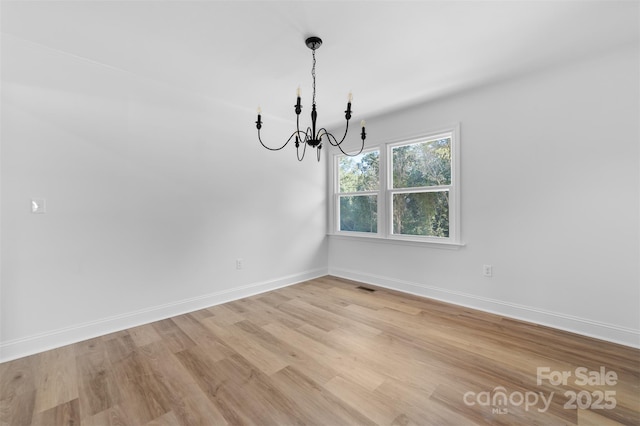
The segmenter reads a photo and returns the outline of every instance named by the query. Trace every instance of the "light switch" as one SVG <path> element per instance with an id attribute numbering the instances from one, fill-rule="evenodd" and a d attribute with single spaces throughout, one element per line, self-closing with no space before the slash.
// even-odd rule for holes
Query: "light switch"
<path id="1" fill-rule="evenodd" d="M 31 201 L 31 212 L 35 214 L 43 214 L 46 212 L 45 199 L 37 198 L 32 198 Z"/>

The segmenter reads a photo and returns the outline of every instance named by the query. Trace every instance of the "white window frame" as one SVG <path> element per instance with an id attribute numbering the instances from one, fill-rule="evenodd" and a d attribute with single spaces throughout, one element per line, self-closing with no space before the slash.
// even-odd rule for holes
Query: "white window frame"
<path id="1" fill-rule="evenodd" d="M 338 167 L 339 158 L 344 155 L 340 152 L 334 153 L 329 170 L 329 236 L 341 238 L 365 238 L 378 242 L 399 243 L 413 245 L 428 245 L 444 248 L 456 248 L 464 245 L 461 240 L 460 189 L 460 125 L 456 123 L 414 136 L 386 142 L 367 147 L 364 152 L 379 151 L 379 178 L 380 184 L 377 194 L 378 212 L 378 233 L 340 231 L 339 195 L 346 195 L 339 192 Z M 394 147 L 436 139 L 443 137 L 451 137 L 451 185 L 413 188 L 392 188 L 392 151 Z M 441 237 L 393 234 L 392 200 L 393 194 L 438 191 L 446 188 L 449 192 L 449 237 Z M 375 191 L 358 192 L 357 195 L 375 194 Z"/>
<path id="2" fill-rule="evenodd" d="M 333 189 L 331 199 L 336 207 L 333 211 L 333 215 L 335 218 L 335 232 L 343 235 L 347 235 L 373 237 L 380 237 L 384 234 L 381 231 L 382 224 L 380 220 L 381 208 L 381 203 L 383 202 L 382 189 L 384 184 L 380 165 L 383 157 L 383 153 L 379 147 L 374 146 L 363 150 L 360 154 L 365 154 L 376 151 L 379 151 L 379 164 L 378 191 L 340 192 L 339 183 L 339 159 L 345 154 L 335 154 L 332 158 L 333 162 L 332 167 L 334 179 L 333 180 Z M 340 204 L 339 199 L 343 196 L 366 196 L 369 195 L 377 195 L 377 232 L 344 231 L 340 230 Z"/>

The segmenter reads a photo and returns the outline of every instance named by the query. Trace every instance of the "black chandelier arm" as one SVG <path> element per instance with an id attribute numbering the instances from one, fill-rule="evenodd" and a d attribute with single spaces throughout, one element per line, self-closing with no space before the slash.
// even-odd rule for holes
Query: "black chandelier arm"
<path id="1" fill-rule="evenodd" d="M 306 132 L 301 132 L 299 129 L 295 132 L 298 136 L 296 140 L 296 154 L 298 161 L 302 161 L 303 160 L 306 153 L 307 142 L 309 138 L 309 136 L 310 128 L 307 128 Z M 302 155 L 300 155 L 299 145 L 302 143 L 303 147 Z M 299 136 L 302 135 L 303 136 L 301 139 Z"/>
<path id="2" fill-rule="evenodd" d="M 347 120 L 346 123 L 345 131 L 341 140 L 338 143 L 336 138 L 325 129 L 327 128 L 322 128 L 319 130 L 319 134 L 324 131 L 324 134 L 331 135 L 336 143 L 331 142 L 330 138 L 329 140 L 330 144 L 334 146 L 338 146 L 343 143 L 348 133 L 349 125 L 349 120 Z"/>
<path id="3" fill-rule="evenodd" d="M 278 151 L 283 149 L 292 139 L 299 132 L 293 132 L 291 136 L 288 139 L 281 147 L 277 148 L 272 148 L 264 144 L 262 140 L 261 141 L 260 129 L 258 129 L 258 137 L 259 141 L 263 147 L 271 151 Z"/>
<path id="4" fill-rule="evenodd" d="M 331 145 L 339 148 L 339 149 L 344 155 L 353 157 L 361 154 L 364 148 L 364 144 L 365 138 L 362 138 L 362 142 L 360 150 L 356 153 L 352 154 L 350 154 L 344 151 L 341 146 L 342 142 L 338 143 L 337 140 L 334 135 L 328 132 L 323 128 L 324 133 L 323 136 L 326 136 L 328 141 Z M 331 141 L 332 138 L 334 142 Z M 344 142 L 344 138 L 343 136 L 343 140 Z"/>
<path id="5" fill-rule="evenodd" d="M 302 161 L 304 158 L 306 151 L 307 143 L 303 141 L 302 140 L 303 148 L 302 155 L 300 155 L 300 153 L 299 146 L 296 146 L 296 154 L 298 161 Z"/>

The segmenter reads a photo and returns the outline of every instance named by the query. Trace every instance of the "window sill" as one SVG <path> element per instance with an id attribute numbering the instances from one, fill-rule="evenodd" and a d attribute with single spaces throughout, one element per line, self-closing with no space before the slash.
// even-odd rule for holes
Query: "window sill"
<path id="1" fill-rule="evenodd" d="M 332 239 L 354 241 L 363 241 L 382 244 L 388 244 L 418 247 L 424 247 L 448 250 L 458 250 L 467 245 L 464 243 L 459 243 L 447 241 L 438 242 L 434 241 L 429 241 L 407 238 L 386 238 L 379 236 L 365 235 L 367 234 L 361 235 L 359 233 L 345 234 L 331 233 L 327 235 Z"/>

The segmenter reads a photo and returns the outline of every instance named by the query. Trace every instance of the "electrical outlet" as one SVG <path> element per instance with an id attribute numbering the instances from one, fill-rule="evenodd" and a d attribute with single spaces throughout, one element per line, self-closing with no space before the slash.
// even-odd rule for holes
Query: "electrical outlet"
<path id="1" fill-rule="evenodd" d="M 242 270 L 243 268 L 243 259 L 239 258 L 237 259 L 236 260 L 236 269 L 238 270 Z"/>
<path id="2" fill-rule="evenodd" d="M 483 276 L 486 277 L 492 277 L 492 265 L 483 265 Z"/>

